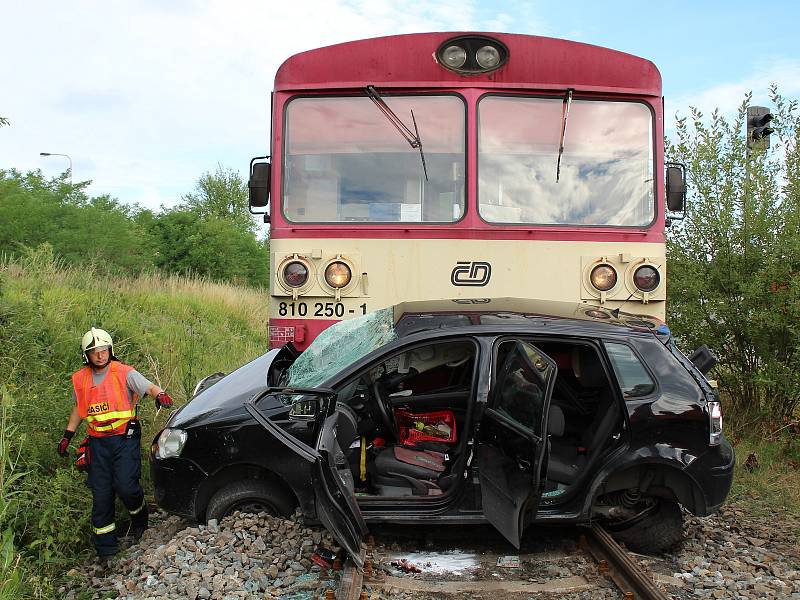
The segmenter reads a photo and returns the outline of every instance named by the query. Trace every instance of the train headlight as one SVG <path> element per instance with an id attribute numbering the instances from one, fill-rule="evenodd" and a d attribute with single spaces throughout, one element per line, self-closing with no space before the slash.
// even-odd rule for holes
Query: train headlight
<path id="1" fill-rule="evenodd" d="M 350 282 L 352 278 L 351 268 L 346 263 L 339 261 L 333 261 L 325 268 L 325 280 L 328 285 L 335 289 L 340 289 L 346 287 Z"/>
<path id="2" fill-rule="evenodd" d="M 309 271 L 306 265 L 299 261 L 291 261 L 283 268 L 283 280 L 289 287 L 298 288 L 304 286 L 308 280 Z"/>
<path id="3" fill-rule="evenodd" d="M 478 49 L 476 53 L 476 60 L 478 64 L 481 67 L 485 69 L 492 69 L 498 66 L 501 60 L 501 57 L 498 49 L 490 45 L 485 45 Z"/>
<path id="4" fill-rule="evenodd" d="M 654 267 L 650 265 L 645 265 L 636 269 L 633 276 L 633 282 L 637 289 L 643 292 L 651 292 L 659 286 L 660 280 L 660 276 L 658 270 Z"/>
<path id="5" fill-rule="evenodd" d="M 441 52 L 441 58 L 448 68 L 459 69 L 465 64 L 467 57 L 467 52 L 463 47 L 456 45 L 449 45 Z"/>
<path id="6" fill-rule="evenodd" d="M 605 292 L 610 290 L 616 285 L 617 279 L 617 275 L 616 271 L 611 265 L 605 264 L 600 264 L 593 268 L 590 275 L 590 282 L 598 291 Z"/>

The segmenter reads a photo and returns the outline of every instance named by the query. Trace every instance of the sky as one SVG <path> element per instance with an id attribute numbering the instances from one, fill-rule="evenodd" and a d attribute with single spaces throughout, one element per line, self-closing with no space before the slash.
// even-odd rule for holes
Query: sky
<path id="1" fill-rule="evenodd" d="M 666 100 L 668 133 L 676 112 L 685 116 L 690 106 L 732 114 L 748 90 L 754 92 L 754 104 L 768 105 L 768 86 L 775 82 L 784 96 L 800 99 L 800 3 L 780 0 L 761 5 L 742 1 L 642 2 L 434 0 L 424 2 L 387 0 L 296 0 L 288 2 L 244 0 L 26 1 L 0 0 L 0 115 L 11 122 L 0 130 L 0 169 L 41 170 L 47 178 L 57 176 L 68 168 L 67 157 L 40 157 L 40 151 L 70 155 L 75 182 L 91 180 L 89 195 L 105 194 L 152 209 L 174 206 L 204 172 L 214 172 L 218 165 L 246 174 L 250 158 L 267 153 L 269 130 L 269 97 L 277 67 L 294 53 L 335 43 L 377 36 L 428 31 L 497 31 L 563 38 L 609 47 L 653 60 L 661 72 Z"/>

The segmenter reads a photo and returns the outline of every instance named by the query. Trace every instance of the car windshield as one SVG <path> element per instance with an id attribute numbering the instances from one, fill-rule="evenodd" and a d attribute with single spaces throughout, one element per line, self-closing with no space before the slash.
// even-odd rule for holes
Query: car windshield
<path id="1" fill-rule="evenodd" d="M 283 180 L 283 211 L 289 221 L 326 223 L 355 222 L 455 222 L 464 214 L 465 132 L 465 110 L 463 101 L 455 96 L 383 96 L 382 100 L 408 129 L 418 134 L 424 154 L 425 169 L 419 147 L 412 146 L 368 96 L 297 98 L 289 102 L 286 112 Z"/>
<path id="2" fill-rule="evenodd" d="M 602 226 L 645 226 L 654 219 L 654 195 L 652 114 L 646 105 L 636 102 L 572 100 L 569 104 L 561 98 L 487 96 L 479 103 L 479 211 L 482 218 L 491 223 Z"/>
<path id="3" fill-rule="evenodd" d="M 311 388 L 320 386 L 339 371 L 380 347 L 396 339 L 397 335 L 393 322 L 393 308 L 389 307 L 358 318 L 339 322 L 323 331 L 295 361 L 288 371 L 286 386 Z"/>

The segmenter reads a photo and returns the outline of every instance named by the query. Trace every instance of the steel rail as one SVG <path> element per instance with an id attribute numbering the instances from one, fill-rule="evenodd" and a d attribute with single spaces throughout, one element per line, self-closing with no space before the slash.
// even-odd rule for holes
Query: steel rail
<path id="1" fill-rule="evenodd" d="M 359 600 L 362 590 L 364 571 L 358 568 L 352 559 L 348 557 L 345 563 L 343 573 L 336 590 L 336 600 Z M 366 547 L 362 544 L 360 552 L 362 565 L 366 554 Z"/>
<path id="2" fill-rule="evenodd" d="M 668 596 L 657 587 L 655 583 L 614 539 L 599 524 L 593 524 L 586 535 L 581 536 L 580 545 L 592 555 L 598 563 L 600 574 L 609 576 L 624 595 L 625 600 L 671 600 Z"/>

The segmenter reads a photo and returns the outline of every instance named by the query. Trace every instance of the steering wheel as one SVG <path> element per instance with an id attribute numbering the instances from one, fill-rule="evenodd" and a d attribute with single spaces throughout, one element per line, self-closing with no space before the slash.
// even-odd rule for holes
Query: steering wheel
<path id="1" fill-rule="evenodd" d="M 383 396 L 380 383 L 377 380 L 372 383 L 371 387 L 376 404 L 382 421 L 395 438 L 399 443 L 399 428 L 396 421 L 393 409 L 388 399 Z"/>

